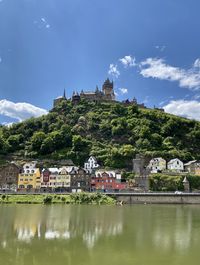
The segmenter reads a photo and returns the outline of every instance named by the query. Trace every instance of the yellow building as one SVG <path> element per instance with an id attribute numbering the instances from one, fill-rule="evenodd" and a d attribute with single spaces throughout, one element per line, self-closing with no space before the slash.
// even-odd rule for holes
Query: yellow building
<path id="1" fill-rule="evenodd" d="M 31 163 L 26 163 L 23 167 L 23 169 L 21 173 L 19 174 L 18 179 L 18 190 L 36 190 L 40 189 L 41 185 L 40 175 L 40 171 L 39 168 L 36 168 L 36 162 L 29 162 Z"/>

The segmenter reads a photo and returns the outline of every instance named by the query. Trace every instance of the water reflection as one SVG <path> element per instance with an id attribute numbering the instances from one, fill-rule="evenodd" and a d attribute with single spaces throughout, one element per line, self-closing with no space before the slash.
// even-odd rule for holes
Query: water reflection
<path id="1" fill-rule="evenodd" d="M 101 263 L 118 265 L 119 264 L 176 264 L 172 259 L 179 259 L 179 264 L 188 264 L 189 261 L 193 260 L 192 264 L 195 265 L 196 260 L 200 258 L 199 248 L 200 240 L 199 227 L 200 229 L 200 210 L 198 206 L 172 206 L 140 205 L 120 207 L 114 206 L 77 206 L 55 205 L 51 206 L 35 205 L 2 205 L 0 208 L 0 264 L 32 265 L 59 264 L 71 264 L 101 264 Z"/>

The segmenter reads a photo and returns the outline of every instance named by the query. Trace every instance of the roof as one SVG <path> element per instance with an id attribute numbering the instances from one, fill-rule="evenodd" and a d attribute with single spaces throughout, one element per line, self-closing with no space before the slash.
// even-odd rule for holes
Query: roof
<path id="1" fill-rule="evenodd" d="M 158 158 L 153 158 L 149 161 L 151 162 L 152 161 L 161 161 L 159 160 L 167 161 L 161 157 L 156 157 Z"/>
<path id="2" fill-rule="evenodd" d="M 189 182 L 186 177 L 185 177 L 183 181 L 183 183 L 188 183 Z"/>
<path id="3" fill-rule="evenodd" d="M 188 166 L 198 161 L 196 160 L 191 160 L 193 161 L 188 161 L 190 162 L 183 164 L 186 166 Z"/>
<path id="4" fill-rule="evenodd" d="M 52 173 L 58 173 L 59 171 L 59 169 L 57 168 L 48 168 L 48 170 Z"/>
<path id="5" fill-rule="evenodd" d="M 95 92 L 91 91 L 83 91 L 83 94 L 95 95 Z"/>
<path id="6" fill-rule="evenodd" d="M 176 158 L 175 159 L 171 159 L 168 163 L 169 164 L 174 162 L 177 161 L 177 160 L 182 162 L 180 159 Z"/>

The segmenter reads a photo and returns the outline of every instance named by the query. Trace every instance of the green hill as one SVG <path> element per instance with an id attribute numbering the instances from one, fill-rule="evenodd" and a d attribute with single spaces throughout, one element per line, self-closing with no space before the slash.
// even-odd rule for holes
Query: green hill
<path id="1" fill-rule="evenodd" d="M 131 167 L 131 161 L 136 153 L 142 153 L 150 157 L 161 156 L 167 159 L 178 157 L 184 161 L 194 159 L 200 159 L 200 122 L 179 117 L 164 113 L 158 110 L 140 109 L 136 105 L 126 106 L 121 103 L 113 102 L 107 102 L 97 103 L 82 101 L 77 105 L 73 106 L 70 101 L 60 103 L 57 107 L 51 110 L 48 115 L 37 118 L 32 118 L 20 123 L 15 124 L 10 128 L 3 126 L 0 127 L 0 152 L 2 157 L 13 154 L 22 157 L 26 156 L 32 158 L 72 159 L 75 163 L 82 165 L 89 155 L 94 155 L 106 166 L 117 168 Z"/>

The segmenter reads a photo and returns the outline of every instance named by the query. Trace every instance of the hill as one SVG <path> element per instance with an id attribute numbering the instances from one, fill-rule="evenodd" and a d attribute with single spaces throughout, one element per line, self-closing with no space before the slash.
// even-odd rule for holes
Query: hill
<path id="1" fill-rule="evenodd" d="M 61 102 L 46 115 L 39 118 L 32 118 L 20 123 L 15 124 L 10 128 L 3 126 L 0 127 L 0 152 L 3 159 L 8 155 L 15 155 L 21 157 L 37 158 L 42 159 L 46 158 L 57 159 L 70 159 L 77 164 L 82 165 L 89 155 L 95 155 L 105 166 L 117 168 L 124 168 L 131 167 L 131 161 L 136 153 L 142 153 L 149 157 L 161 156 L 167 159 L 178 157 L 184 161 L 195 159 L 200 159 L 200 122 L 179 117 L 156 110 L 138 108 L 135 104 L 127 106 L 118 102 L 105 102 L 97 103 L 81 100 L 80 104 L 74 105 L 69 101 Z"/>

